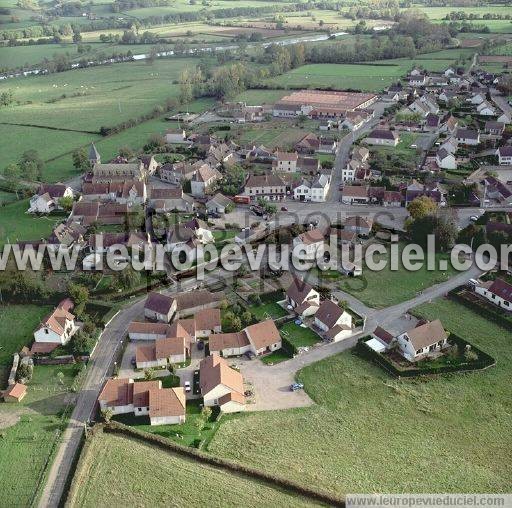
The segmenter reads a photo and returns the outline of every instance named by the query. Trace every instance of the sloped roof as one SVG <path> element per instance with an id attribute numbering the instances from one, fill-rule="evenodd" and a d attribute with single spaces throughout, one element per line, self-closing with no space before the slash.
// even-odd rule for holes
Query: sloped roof
<path id="1" fill-rule="evenodd" d="M 273 320 L 270 319 L 265 321 L 251 325 L 245 328 L 245 331 L 250 341 L 257 351 L 258 350 L 279 342 L 281 339 L 279 332 Z"/>
<path id="2" fill-rule="evenodd" d="M 154 292 L 151 292 L 148 296 L 144 308 L 150 310 L 159 314 L 168 314 L 174 302 L 174 298 L 169 296 L 164 295 Z"/>
<path id="3" fill-rule="evenodd" d="M 175 387 L 177 388 L 155 389 L 149 390 L 149 417 L 155 417 L 185 416 L 186 399 L 185 392 L 183 387 Z"/>
<path id="4" fill-rule="evenodd" d="M 447 339 L 448 335 L 439 319 L 429 322 L 407 331 L 407 335 L 409 338 L 411 343 L 416 350 L 424 348 L 443 340 Z"/>
<path id="5" fill-rule="evenodd" d="M 345 311 L 341 308 L 335 303 L 330 300 L 324 300 L 321 304 L 315 316 L 320 321 L 328 327 L 329 329 L 335 326 L 337 320 L 342 316 Z"/>
<path id="6" fill-rule="evenodd" d="M 287 290 L 287 296 L 292 299 L 295 303 L 301 304 L 307 296 L 313 289 L 311 285 L 296 277 L 294 277 L 292 283 Z"/>
<path id="7" fill-rule="evenodd" d="M 209 392 L 220 384 L 226 386 L 227 388 L 240 394 L 244 394 L 243 379 L 241 373 L 231 368 L 228 364 L 226 360 L 215 354 L 204 358 L 200 363 L 200 383 L 201 391 L 203 395 Z"/>

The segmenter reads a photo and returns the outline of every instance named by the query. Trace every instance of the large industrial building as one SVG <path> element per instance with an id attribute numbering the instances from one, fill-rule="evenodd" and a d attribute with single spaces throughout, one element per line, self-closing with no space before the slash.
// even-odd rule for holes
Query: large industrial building
<path id="1" fill-rule="evenodd" d="M 364 109 L 368 107 L 377 100 L 378 96 L 370 93 L 358 93 L 338 91 L 304 90 L 300 90 L 292 93 L 282 98 L 274 105 L 273 112 L 273 116 L 278 117 L 292 117 L 304 115 L 314 118 L 343 118 L 348 111 L 353 111 L 357 109 Z"/>

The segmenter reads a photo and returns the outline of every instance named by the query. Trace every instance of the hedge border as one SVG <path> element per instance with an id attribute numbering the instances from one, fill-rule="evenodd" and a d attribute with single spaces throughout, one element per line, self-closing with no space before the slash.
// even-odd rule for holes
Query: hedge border
<path id="1" fill-rule="evenodd" d="M 100 430 L 124 435 L 154 446 L 155 445 L 169 453 L 173 453 L 202 463 L 210 466 L 219 468 L 231 473 L 254 480 L 254 479 L 275 488 L 281 489 L 290 493 L 333 506 L 345 507 L 345 500 L 335 495 L 300 484 L 290 480 L 224 459 L 210 455 L 193 448 L 185 447 L 157 435 L 145 433 L 116 422 L 111 422 L 107 424 L 95 424 L 93 435 Z M 69 502 L 74 491 L 78 486 L 79 479 L 75 477 L 72 482 L 71 487 L 67 493 L 65 506 L 71 506 Z M 81 456 L 78 463 L 84 461 Z"/>
<path id="2" fill-rule="evenodd" d="M 512 321 L 505 318 L 498 310 L 494 311 L 490 306 L 493 304 L 482 301 L 482 305 L 480 305 L 465 298 L 458 293 L 463 289 L 463 287 L 459 287 L 452 290 L 448 293 L 449 298 L 476 312 L 481 316 L 495 323 L 509 331 L 512 331 Z"/>
<path id="3" fill-rule="evenodd" d="M 405 377 L 410 378 L 432 375 L 440 375 L 461 372 L 467 372 L 484 370 L 496 365 L 496 360 L 486 353 L 455 334 L 451 333 L 449 339 L 461 346 L 470 344 L 472 349 L 477 352 L 480 359 L 467 365 L 434 367 L 428 368 L 421 368 L 402 370 L 398 368 L 383 356 L 372 349 L 365 341 L 371 337 L 368 335 L 359 339 L 356 348 L 357 353 L 376 364 L 392 375 L 397 378 Z"/>

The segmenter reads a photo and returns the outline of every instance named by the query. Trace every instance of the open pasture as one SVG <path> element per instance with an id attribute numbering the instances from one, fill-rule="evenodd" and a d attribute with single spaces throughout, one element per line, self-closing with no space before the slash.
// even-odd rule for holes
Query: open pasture
<path id="1" fill-rule="evenodd" d="M 417 309 L 430 319 L 440 318 L 447 329 L 471 342 L 497 359 L 497 365 L 487 371 L 408 381 L 393 379 L 381 369 L 348 351 L 304 368 L 297 377 L 316 404 L 308 408 L 250 413 L 224 421 L 208 448 L 211 453 L 242 462 L 341 495 L 352 492 L 508 492 L 510 487 L 512 442 L 510 430 L 510 392 L 508 380 L 512 374 L 512 354 L 510 348 L 510 334 L 490 321 L 451 301 L 440 299 Z"/>

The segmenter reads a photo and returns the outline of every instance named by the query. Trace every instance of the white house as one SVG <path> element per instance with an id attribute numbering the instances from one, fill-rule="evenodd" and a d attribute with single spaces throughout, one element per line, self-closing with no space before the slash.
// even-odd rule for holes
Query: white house
<path id="1" fill-rule="evenodd" d="M 300 316 L 307 317 L 315 314 L 320 305 L 320 295 L 312 286 L 297 278 L 294 278 L 286 293 L 286 301 L 287 305 L 291 306 L 296 313 Z"/>
<path id="2" fill-rule="evenodd" d="M 175 298 L 154 292 L 151 292 L 147 297 L 144 308 L 144 314 L 147 319 L 158 321 L 165 323 L 169 323 L 177 309 L 177 303 Z"/>
<path id="3" fill-rule="evenodd" d="M 469 145 L 478 145 L 480 142 L 480 136 L 479 131 L 471 129 L 462 128 L 458 128 L 455 135 L 457 142 L 462 144 Z"/>
<path id="4" fill-rule="evenodd" d="M 295 152 L 280 152 L 278 151 L 275 158 L 272 163 L 272 170 L 279 172 L 296 172 L 297 168 L 298 154 Z"/>
<path id="5" fill-rule="evenodd" d="M 36 194 L 30 198 L 28 213 L 43 213 L 41 214 L 49 213 L 54 210 L 60 208 L 59 201 L 62 198 L 73 198 L 74 194 L 72 188 L 66 185 L 58 183 L 58 184 L 41 184 Z"/>
<path id="6" fill-rule="evenodd" d="M 200 388 L 203 398 L 204 406 L 212 407 L 217 406 L 225 413 L 239 412 L 245 410 L 245 398 L 244 393 L 243 378 L 240 372 L 231 368 L 225 359 L 222 358 L 218 355 L 214 354 L 207 357 L 202 360 L 199 367 L 200 375 Z"/>
<path id="7" fill-rule="evenodd" d="M 359 235 L 369 236 L 373 226 L 373 219 L 368 216 L 351 216 L 346 218 L 344 228 L 346 231 L 353 232 Z"/>
<path id="8" fill-rule="evenodd" d="M 477 111 L 480 115 L 485 116 L 494 116 L 496 113 L 494 107 L 486 101 L 481 102 L 477 107 Z"/>
<path id="9" fill-rule="evenodd" d="M 500 115 L 497 119 L 498 122 L 501 122 L 507 125 L 511 123 L 511 119 L 510 115 L 503 112 Z"/>
<path id="10" fill-rule="evenodd" d="M 324 244 L 324 234 L 321 230 L 317 229 L 313 229 L 305 232 L 297 236 L 293 241 L 293 247 L 299 249 L 300 247 L 300 256 L 304 259 L 315 259 L 319 250 L 323 248 Z"/>
<path id="11" fill-rule="evenodd" d="M 485 101 L 486 100 L 485 95 L 486 94 L 480 93 L 475 93 L 469 100 L 469 102 L 474 105 L 478 105 Z"/>
<path id="12" fill-rule="evenodd" d="M 214 185 L 222 176 L 220 172 L 216 169 L 211 167 L 209 164 L 205 163 L 198 168 L 191 180 L 191 194 L 195 197 L 203 197 L 210 192 Z"/>
<path id="13" fill-rule="evenodd" d="M 65 345 L 79 329 L 78 325 L 75 321 L 75 316 L 69 311 L 73 309 L 73 304 L 70 299 L 65 299 L 42 321 L 34 333 L 34 341 L 40 343 L 48 343 L 61 345 Z"/>
<path id="14" fill-rule="evenodd" d="M 213 212 L 221 214 L 224 214 L 235 207 L 232 200 L 220 193 L 216 193 L 211 199 L 206 202 L 206 208 L 209 213 Z"/>
<path id="15" fill-rule="evenodd" d="M 457 163 L 454 154 L 449 152 L 445 148 L 440 148 L 436 154 L 436 162 L 439 168 L 446 169 L 457 169 Z"/>
<path id="16" fill-rule="evenodd" d="M 512 146 L 504 146 L 499 148 L 498 147 L 497 153 L 499 161 L 499 165 L 512 165 Z"/>
<path id="17" fill-rule="evenodd" d="M 351 186 L 347 185 L 343 188 L 342 195 L 342 203 L 347 204 L 366 204 L 370 202 L 369 189 L 367 185 L 359 186 Z"/>
<path id="18" fill-rule="evenodd" d="M 170 364 L 177 364 L 184 363 L 190 354 L 190 350 L 185 337 L 168 337 L 155 340 L 152 344 L 139 345 L 136 349 L 136 365 L 138 369 L 157 368 L 166 367 Z"/>
<path id="19" fill-rule="evenodd" d="M 499 278 L 495 280 L 483 282 L 475 286 L 475 292 L 484 297 L 495 305 L 512 312 L 512 285 Z"/>
<path id="20" fill-rule="evenodd" d="M 408 360 L 412 362 L 417 361 L 434 352 L 444 349 L 448 344 L 448 335 L 439 319 L 429 322 L 398 335 L 397 340 L 401 354 Z"/>
<path id="21" fill-rule="evenodd" d="M 383 129 L 374 129 L 368 136 L 364 141 L 368 144 L 375 145 L 391 146 L 393 147 L 397 145 L 399 141 L 399 135 L 394 131 Z"/>
<path id="22" fill-rule="evenodd" d="M 330 186 L 330 180 L 328 176 L 324 174 L 320 174 L 311 182 L 305 179 L 304 179 L 301 184 L 294 189 L 294 199 L 302 201 L 321 202 L 325 202 Z"/>
<path id="23" fill-rule="evenodd" d="M 330 300 L 324 300 L 321 304 L 315 315 L 314 322 L 315 326 L 323 332 L 327 338 L 333 341 L 338 341 L 351 335 L 352 331 L 352 316 L 338 305 Z"/>

